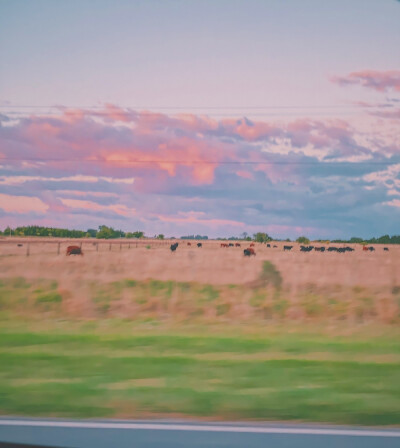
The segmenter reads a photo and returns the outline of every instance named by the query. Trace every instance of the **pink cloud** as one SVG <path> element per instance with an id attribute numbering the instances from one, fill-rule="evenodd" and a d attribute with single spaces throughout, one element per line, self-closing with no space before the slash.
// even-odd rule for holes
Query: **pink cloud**
<path id="1" fill-rule="evenodd" d="M 91 201 L 86 200 L 74 199 L 63 199 L 62 197 L 61 201 L 63 204 L 72 209 L 80 209 L 94 211 L 110 211 L 118 215 L 125 216 L 130 216 L 135 214 L 135 210 L 130 208 L 123 204 L 102 205 Z"/>
<path id="2" fill-rule="evenodd" d="M 353 72 L 345 76 L 335 76 L 331 78 L 331 81 L 342 86 L 351 85 L 359 85 L 381 92 L 388 91 L 392 89 L 400 93 L 400 70 L 383 71 L 365 70 L 363 71 Z"/>
<path id="3" fill-rule="evenodd" d="M 0 193 L 0 208 L 9 213 L 24 213 L 35 212 L 43 214 L 47 212 L 49 206 L 45 204 L 42 200 L 36 197 L 24 196 L 17 196 L 6 194 Z"/>

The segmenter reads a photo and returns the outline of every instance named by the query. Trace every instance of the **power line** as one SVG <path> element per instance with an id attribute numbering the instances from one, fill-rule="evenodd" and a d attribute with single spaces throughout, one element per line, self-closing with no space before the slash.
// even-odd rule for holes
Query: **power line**
<path id="1" fill-rule="evenodd" d="M 390 161 L 376 161 L 372 162 L 364 161 L 357 162 L 341 161 L 270 161 L 223 161 L 201 160 L 152 160 L 130 159 L 132 160 L 118 159 L 107 160 L 101 159 L 83 159 L 61 158 L 22 158 L 0 157 L 0 161 L 35 162 L 56 162 L 101 163 L 107 163 L 111 164 L 114 162 L 128 164 L 173 164 L 190 165 L 199 164 L 222 165 L 304 165 L 321 165 L 322 162 L 328 165 L 341 164 L 339 165 L 348 164 L 352 166 L 357 165 L 391 165 L 400 164 L 400 162 Z"/>
<path id="2" fill-rule="evenodd" d="M 378 108 L 388 108 L 388 106 L 384 104 L 372 105 L 367 105 L 349 104 L 339 105 L 284 105 L 280 106 L 280 105 L 234 106 L 157 106 L 153 105 L 151 106 L 147 105 L 123 106 L 111 106 L 121 109 L 134 109 L 132 110 L 143 109 L 170 110 L 222 110 L 253 110 L 276 109 L 322 109 L 327 108 L 331 109 L 350 108 L 361 108 L 365 107 Z M 0 108 L 17 109 L 26 109 L 24 108 L 40 109 L 44 108 L 49 109 L 56 109 L 63 110 L 67 108 L 88 110 L 93 109 L 105 109 L 107 105 L 99 106 L 94 105 L 90 106 L 83 106 L 71 105 L 67 106 L 59 105 L 0 105 Z"/>

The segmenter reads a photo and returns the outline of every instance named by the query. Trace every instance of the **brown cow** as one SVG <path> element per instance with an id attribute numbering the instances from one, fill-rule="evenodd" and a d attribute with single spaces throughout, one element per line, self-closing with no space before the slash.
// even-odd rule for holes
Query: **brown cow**
<path id="1" fill-rule="evenodd" d="M 235 243 L 235 247 L 241 247 L 241 244 L 239 243 Z"/>
<path id="2" fill-rule="evenodd" d="M 189 242 L 188 241 L 187 246 L 191 246 L 191 243 Z"/>
<path id="3" fill-rule="evenodd" d="M 256 244 L 252 243 L 251 242 L 250 247 L 255 247 L 255 245 Z"/>
<path id="4" fill-rule="evenodd" d="M 83 253 L 81 247 L 77 246 L 68 246 L 66 252 L 66 254 L 67 256 L 72 255 L 82 255 L 83 257 Z"/>
<path id="5" fill-rule="evenodd" d="M 256 254 L 254 249 L 250 247 L 246 249 L 244 249 L 243 253 L 244 251 L 244 256 L 249 256 L 253 255 L 255 256 Z"/>

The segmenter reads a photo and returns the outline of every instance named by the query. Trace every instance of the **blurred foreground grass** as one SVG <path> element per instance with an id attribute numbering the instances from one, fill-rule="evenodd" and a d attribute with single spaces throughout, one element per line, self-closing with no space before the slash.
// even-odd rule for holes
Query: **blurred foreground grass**
<path id="1" fill-rule="evenodd" d="M 63 317 L 63 307 L 68 295 L 54 281 L 37 284 L 19 278 L 3 282 L 0 288 L 0 413 L 5 414 L 61 417 L 114 417 L 125 418 L 179 416 L 226 419 L 292 420 L 373 425 L 400 425 L 400 330 L 398 325 L 384 325 L 378 322 L 351 322 L 344 320 L 332 320 L 299 322 L 264 318 L 249 320 L 219 319 L 218 306 L 227 302 L 215 303 L 216 314 L 196 320 L 199 316 L 190 306 L 186 319 L 176 320 L 165 317 L 165 313 L 147 306 L 147 311 L 126 319 L 110 317 L 108 304 L 125 288 L 139 289 L 132 299 L 140 308 L 161 291 L 163 301 L 168 301 L 173 295 L 174 287 L 179 289 L 179 300 L 185 305 L 185 293 L 194 288 L 188 284 L 167 286 L 161 283 L 149 283 L 146 288 L 132 280 L 102 288 L 97 284 L 93 289 L 92 304 L 97 315 L 84 318 L 70 314 Z M 205 308 L 221 298 L 215 289 L 206 285 L 196 285 L 199 296 L 197 306 Z M 259 291 L 247 298 L 256 307 L 268 300 Z M 234 284 L 227 289 L 235 291 Z"/>

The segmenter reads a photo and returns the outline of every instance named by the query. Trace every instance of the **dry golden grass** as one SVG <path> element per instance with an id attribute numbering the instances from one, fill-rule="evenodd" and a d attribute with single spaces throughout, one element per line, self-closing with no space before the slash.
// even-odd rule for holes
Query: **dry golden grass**
<path id="1" fill-rule="evenodd" d="M 188 246 L 186 241 L 179 241 L 178 250 L 172 254 L 169 248 L 171 241 L 152 240 L 115 242 L 84 240 L 71 241 L 47 239 L 2 240 L 0 244 L 0 279 L 16 279 L 20 277 L 33 284 L 46 280 L 56 281 L 57 286 L 51 294 L 37 299 L 32 289 L 29 300 L 42 312 L 54 313 L 56 308 L 48 304 L 51 300 L 58 301 L 57 312 L 67 316 L 82 317 L 152 318 L 162 320 L 184 321 L 188 319 L 200 319 L 208 321 L 250 321 L 256 319 L 279 319 L 323 321 L 329 319 L 357 322 L 376 321 L 387 323 L 398 323 L 400 298 L 400 247 L 390 246 L 389 252 L 384 252 L 383 247 L 377 245 L 375 253 L 364 252 L 359 244 L 353 253 L 300 253 L 297 243 L 291 243 L 294 247 L 291 252 L 283 252 L 283 243 L 274 243 L 278 248 L 268 248 L 263 244 L 255 244 L 256 257 L 244 257 L 243 250 L 249 243 L 242 243 L 241 247 L 221 248 L 218 241 L 203 241 L 203 247 Z M 68 244 L 81 244 L 85 256 L 65 256 Z M 12 295 L 12 286 L 6 284 L 8 293 Z M 139 283 L 133 287 L 128 284 L 134 280 Z M 29 256 L 25 256 L 29 244 Z"/>

